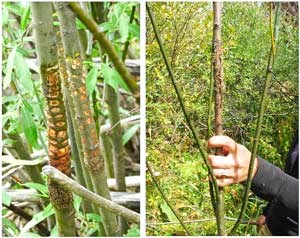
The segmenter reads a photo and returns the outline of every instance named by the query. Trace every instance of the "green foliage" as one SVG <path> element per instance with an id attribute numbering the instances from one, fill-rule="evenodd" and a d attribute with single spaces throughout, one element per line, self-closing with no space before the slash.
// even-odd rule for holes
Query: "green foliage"
<path id="1" fill-rule="evenodd" d="M 48 217 L 54 214 L 54 209 L 52 205 L 53 204 L 49 204 L 44 210 L 34 215 L 33 214 L 32 220 L 31 220 L 24 226 L 20 232 L 20 236 L 22 237 L 28 230 Z"/>
<path id="2" fill-rule="evenodd" d="M 199 155 L 185 121 L 160 53 L 149 19 L 147 19 L 147 91 L 146 99 L 147 107 L 147 158 L 154 170 L 160 173 L 158 179 L 163 190 L 175 209 L 183 220 L 194 220 L 214 217 L 209 195 L 207 172 Z M 222 22 L 222 41 L 225 88 L 224 109 L 224 125 L 225 133 L 249 148 L 255 133 L 257 114 L 262 87 L 265 77 L 270 45 L 268 6 L 264 3 L 225 2 L 223 7 Z M 172 64 L 175 77 L 192 120 L 200 137 L 204 140 L 206 136 L 206 125 L 208 108 L 212 31 L 212 4 L 203 2 L 195 3 L 169 2 L 167 3 L 151 3 L 150 5 L 157 23 L 168 58 Z M 270 90 L 270 96 L 264 121 L 258 154 L 274 164 L 282 168 L 294 133 L 298 122 L 298 29 L 296 25 L 297 17 L 286 14 L 281 20 L 274 71 L 274 76 Z M 147 223 L 168 222 L 166 214 L 161 207 L 163 202 L 156 189 L 147 177 Z M 238 184 L 225 189 L 225 216 L 237 217 L 240 208 L 243 188 Z M 147 235 L 184 235 L 180 225 L 160 225 L 158 226 L 147 226 Z M 215 220 L 198 223 L 189 223 L 188 227 L 198 235 L 216 235 Z M 259 216 L 265 203 L 252 194 L 245 218 L 254 219 Z M 237 235 L 257 235 L 252 225 L 242 225 L 238 231 Z M 226 221 L 226 229 L 231 229 L 233 221 Z"/>
<path id="3" fill-rule="evenodd" d="M 135 125 L 134 125 L 127 129 L 123 135 L 122 136 L 122 142 L 124 146 L 136 133 L 140 126 L 141 125 L 137 124 Z"/>
<path id="4" fill-rule="evenodd" d="M 126 90 L 126 91 L 130 92 L 130 91 L 123 79 L 116 70 L 111 67 L 107 64 L 103 64 L 102 62 L 101 67 L 101 71 L 103 75 L 104 81 L 106 83 L 113 87 L 116 92 L 118 92 L 118 90 L 119 86 Z"/>
<path id="5" fill-rule="evenodd" d="M 2 190 L 2 203 L 7 206 L 9 206 L 11 203 L 11 198 L 9 194 L 4 190 Z"/>
<path id="6" fill-rule="evenodd" d="M 140 237 L 140 232 L 139 228 L 135 227 L 131 227 L 133 228 L 130 228 L 125 236 L 128 237 Z"/>

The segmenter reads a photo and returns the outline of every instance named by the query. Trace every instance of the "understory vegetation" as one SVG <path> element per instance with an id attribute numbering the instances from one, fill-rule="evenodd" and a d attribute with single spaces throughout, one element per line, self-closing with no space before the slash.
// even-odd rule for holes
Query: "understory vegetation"
<path id="1" fill-rule="evenodd" d="M 173 207 L 193 235 L 216 235 L 216 223 L 210 199 L 207 171 L 184 117 L 160 52 L 149 18 L 147 16 L 147 49 L 146 114 L 147 159 L 161 188 Z M 222 21 L 222 43 L 225 93 L 224 97 L 223 126 L 224 134 L 231 137 L 248 148 L 250 148 L 254 138 L 260 99 L 266 74 L 269 53 L 271 44 L 270 37 L 269 6 L 265 3 L 255 3 L 227 2 L 223 4 Z M 199 136 L 204 144 L 207 133 L 207 120 L 209 93 L 209 83 L 211 71 L 213 20 L 212 3 L 199 2 L 195 3 L 171 2 L 167 3 L 150 3 L 167 56 L 173 70 L 177 84 L 182 94 L 184 102 Z M 281 14 L 274 69 L 259 144 L 258 155 L 283 169 L 288 151 L 294 135 L 298 128 L 298 6 L 284 2 L 281 6 Z M 169 207 L 163 199 L 148 174 L 146 191 L 147 235 L 182 235 L 186 234 Z M 225 214 L 225 227 L 227 231 L 231 229 L 240 211 L 244 189 L 241 184 L 224 188 Z M 242 223 L 237 231 L 237 235 L 257 235 L 255 223 L 266 203 L 250 192 L 248 205 Z"/>

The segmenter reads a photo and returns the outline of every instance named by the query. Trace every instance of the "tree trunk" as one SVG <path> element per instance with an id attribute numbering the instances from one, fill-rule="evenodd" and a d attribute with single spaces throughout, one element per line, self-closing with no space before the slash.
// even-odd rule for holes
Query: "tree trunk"
<path id="1" fill-rule="evenodd" d="M 67 3 L 62 3 L 56 2 L 55 5 L 58 15 L 60 23 L 60 27 L 62 34 L 62 39 L 65 51 L 65 55 L 67 66 L 68 79 L 74 105 L 75 113 L 75 120 L 77 120 L 84 155 L 85 165 L 88 169 L 90 174 L 93 186 L 95 192 L 104 197 L 110 199 L 109 190 L 107 184 L 103 159 L 102 158 L 94 120 L 92 113 L 85 83 L 85 79 L 82 74 L 83 70 L 80 55 L 80 46 L 76 27 L 74 14 L 72 12 L 69 8 Z M 119 235 L 117 228 L 116 216 L 106 209 L 101 209 L 102 216 L 105 230 L 107 236 L 115 236 Z"/>
<path id="2" fill-rule="evenodd" d="M 215 104 L 215 135 L 222 135 L 223 131 L 222 122 L 223 100 L 224 91 L 223 80 L 222 54 L 221 28 L 221 22 L 222 2 L 214 2 L 213 5 L 214 17 L 213 40 L 213 52 L 214 82 Z M 216 199 L 216 210 L 218 230 L 218 235 L 225 235 L 224 220 L 224 206 L 223 189 L 219 187 L 219 193 Z M 217 149 L 216 154 L 220 156 L 221 151 Z"/>
<path id="3" fill-rule="evenodd" d="M 47 103 L 47 124 L 49 160 L 51 165 L 69 176 L 71 171 L 70 152 L 70 148 L 68 142 L 67 123 L 59 73 L 56 41 L 55 36 L 55 32 L 53 27 L 52 8 L 51 3 L 42 2 L 44 3 L 34 2 L 32 5 L 32 15 L 34 24 L 37 54 L 40 68 L 40 72 L 44 93 Z M 48 179 L 48 183 L 50 200 L 55 210 L 56 219 L 58 227 L 59 236 L 75 236 L 75 220 L 72 193 L 51 179 Z"/>

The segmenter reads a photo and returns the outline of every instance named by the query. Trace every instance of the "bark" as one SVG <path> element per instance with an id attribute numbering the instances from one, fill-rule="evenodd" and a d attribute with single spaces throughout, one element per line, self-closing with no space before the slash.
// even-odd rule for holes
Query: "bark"
<path id="1" fill-rule="evenodd" d="M 222 135 L 223 131 L 222 123 L 223 100 L 224 90 L 223 76 L 222 55 L 222 51 L 221 28 L 221 22 L 222 2 L 213 2 L 214 19 L 213 40 L 213 59 L 214 85 L 215 107 L 215 135 Z M 224 206 L 223 189 L 219 187 L 219 192 L 216 197 L 216 215 L 218 231 L 218 235 L 225 235 L 224 218 Z M 216 152 L 217 155 L 222 155 L 218 149 Z"/>
<path id="2" fill-rule="evenodd" d="M 106 102 L 108 106 L 110 123 L 112 126 L 112 132 L 111 136 L 112 140 L 113 158 L 114 175 L 116 179 L 117 183 L 117 191 L 126 191 L 125 176 L 125 161 L 124 157 L 125 155 L 125 151 L 122 142 L 122 129 L 120 124 L 119 103 L 119 96 L 111 86 L 107 84 L 105 87 L 105 92 Z M 128 225 L 126 221 L 123 217 L 118 217 L 119 229 L 122 233 L 126 233 L 128 229 Z"/>
<path id="3" fill-rule="evenodd" d="M 54 27 L 53 29 L 52 7 L 51 3 L 44 3 L 34 2 L 32 5 L 32 15 L 35 26 L 35 35 L 37 54 L 39 63 L 43 89 L 47 104 L 47 123 L 48 143 L 49 161 L 51 165 L 67 175 L 70 175 L 71 168 L 70 155 L 70 148 L 68 143 L 67 124 L 60 79 L 59 72 L 57 50 Z M 58 227 L 59 236 L 75 236 L 75 220 L 72 193 L 61 186 L 51 179 L 48 179 L 49 194 L 50 200 L 55 210 L 55 214 Z"/>
<path id="4" fill-rule="evenodd" d="M 57 36 L 56 36 L 58 48 L 59 62 L 59 68 L 60 74 L 64 87 L 64 100 L 66 108 L 69 134 L 70 135 L 71 149 L 73 159 L 74 163 L 76 178 L 80 184 L 92 190 L 93 189 L 88 172 L 84 165 L 82 147 L 80 139 L 80 133 L 78 129 L 77 121 L 73 118 L 75 118 L 74 104 L 71 95 L 69 87 L 67 70 L 64 55 L 64 51 L 61 37 L 61 33 L 57 30 Z M 83 200 L 82 205 L 85 212 L 91 212 L 93 208 L 88 202 L 84 201 Z M 97 214 L 97 211 L 92 211 Z"/>
<path id="5" fill-rule="evenodd" d="M 103 158 L 101 157 L 101 153 L 94 120 L 92 113 L 85 83 L 85 79 L 82 75 L 83 70 L 80 55 L 80 46 L 75 22 L 75 18 L 67 3 L 62 3 L 56 2 L 55 7 L 58 13 L 62 35 L 62 39 L 65 51 L 65 55 L 67 67 L 68 79 L 74 105 L 75 113 L 75 120 L 77 120 L 79 131 L 80 133 L 85 165 L 89 171 L 94 190 L 98 194 L 110 200 L 109 190 L 107 185 L 104 164 Z M 101 209 L 105 231 L 107 236 L 117 236 L 118 234 L 116 216 L 106 209 Z"/>
<path id="6" fill-rule="evenodd" d="M 99 43 L 103 48 L 109 56 L 114 65 L 116 69 L 123 78 L 126 83 L 133 94 L 134 93 L 139 99 L 139 88 L 137 84 L 132 78 L 130 74 L 116 52 L 113 46 L 107 39 L 103 32 L 100 31 L 97 24 L 94 20 L 87 16 L 87 15 L 80 7 L 77 3 L 71 2 L 73 3 L 68 3 L 71 8 L 76 14 L 76 15 L 86 26 L 94 35 L 94 36 L 99 42 Z"/>
<path id="7" fill-rule="evenodd" d="M 130 210 L 111 201 L 103 197 L 89 191 L 83 187 L 75 181 L 64 175 L 64 174 L 57 170 L 53 167 L 49 166 L 45 166 L 44 168 L 43 166 L 43 172 L 54 180 L 61 185 L 67 188 L 71 191 L 72 191 L 79 196 L 80 196 L 88 200 L 93 203 L 99 207 L 104 208 L 109 211 L 125 217 L 129 220 L 135 223 L 139 224 L 140 220 L 140 215 L 137 213 Z"/>

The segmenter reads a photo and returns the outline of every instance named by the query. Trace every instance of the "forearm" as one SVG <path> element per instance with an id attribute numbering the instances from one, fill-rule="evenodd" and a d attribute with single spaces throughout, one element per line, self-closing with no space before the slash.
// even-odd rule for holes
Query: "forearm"
<path id="1" fill-rule="evenodd" d="M 284 206 L 291 212 L 298 212 L 298 179 L 295 178 L 285 173 L 280 169 L 265 160 L 258 158 L 258 168 L 257 172 L 252 181 L 251 190 L 258 196 L 265 200 L 269 201 L 276 200 Z"/>

